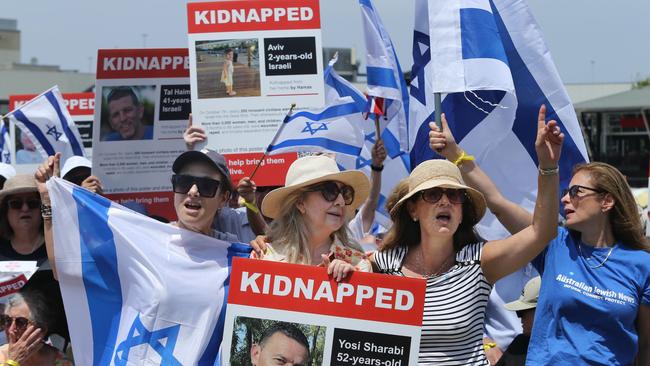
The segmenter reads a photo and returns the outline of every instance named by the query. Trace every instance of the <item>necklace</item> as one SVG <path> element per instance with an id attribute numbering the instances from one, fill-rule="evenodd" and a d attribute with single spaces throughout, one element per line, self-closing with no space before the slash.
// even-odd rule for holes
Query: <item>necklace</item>
<path id="1" fill-rule="evenodd" d="M 449 255 L 445 260 L 439 267 L 437 271 L 433 272 L 429 272 L 423 271 L 422 276 L 426 279 L 434 278 L 439 276 L 447 266 L 452 258 L 455 258 L 455 256 L 452 252 L 452 255 Z M 420 268 L 425 268 L 423 261 L 424 263 L 424 257 L 423 252 L 422 245 L 420 245 L 420 251 L 421 253 L 419 257 L 420 267 Z"/>
<path id="2" fill-rule="evenodd" d="M 605 257 L 605 259 L 600 263 L 595 266 L 588 264 L 586 265 L 592 269 L 596 269 L 603 266 L 610 256 L 614 248 L 614 246 L 612 246 Z M 584 256 L 582 251 L 581 249 L 581 245 L 582 244 L 578 243 L 578 249 L 581 257 L 585 258 L 588 261 L 590 261 L 595 258 L 591 257 L 593 256 L 588 257 L 588 258 Z"/>

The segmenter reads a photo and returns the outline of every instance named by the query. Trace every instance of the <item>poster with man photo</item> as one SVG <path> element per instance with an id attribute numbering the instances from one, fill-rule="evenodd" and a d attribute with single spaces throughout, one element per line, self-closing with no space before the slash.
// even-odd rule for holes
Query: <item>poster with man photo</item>
<path id="1" fill-rule="evenodd" d="M 154 126 L 153 126 L 156 96 L 155 93 L 156 89 L 155 85 L 140 85 L 136 86 L 118 86 L 104 87 L 102 90 L 102 99 L 100 141 L 121 141 L 144 140 L 152 140 L 154 135 Z"/>
<path id="2" fill-rule="evenodd" d="M 230 355 L 230 366 L 237 366 L 251 365 L 256 366 L 277 364 L 282 359 L 282 364 L 305 365 L 322 365 L 326 327 L 317 325 L 302 324 L 264 319 L 260 319 L 245 317 L 237 317 L 234 326 Z"/>
<path id="3" fill-rule="evenodd" d="M 214 40 L 199 41 L 195 42 L 196 54 L 196 62 L 198 93 L 199 99 L 257 96 L 261 96 L 260 82 L 258 38 L 246 39 Z"/>

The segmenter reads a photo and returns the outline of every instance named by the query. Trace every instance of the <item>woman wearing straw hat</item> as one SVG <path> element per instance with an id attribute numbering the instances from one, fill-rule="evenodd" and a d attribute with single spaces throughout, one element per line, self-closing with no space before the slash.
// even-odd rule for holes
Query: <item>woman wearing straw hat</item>
<path id="1" fill-rule="evenodd" d="M 533 262 L 542 275 L 542 283 L 526 365 L 596 365 L 633 365 L 650 366 L 650 243 L 644 236 L 634 199 L 626 179 L 620 171 L 611 165 L 599 162 L 593 162 L 575 166 L 567 189 L 561 196 L 566 220 L 563 227 L 559 227 L 557 236 Z M 533 218 L 529 212 L 502 196 L 488 176 L 472 161 L 461 166 L 463 176 L 469 184 L 484 193 L 491 210 L 512 234 L 530 225 Z M 448 131 L 432 133 L 444 141 L 445 148 L 440 152 L 449 159 L 454 159 L 461 151 Z"/>
<path id="2" fill-rule="evenodd" d="M 391 215 L 394 225 L 384 239 L 382 249 L 371 258 L 374 268 L 383 273 L 427 279 L 424 315 L 418 364 L 489 365 L 482 347 L 483 318 L 491 287 L 496 280 L 514 271 L 534 258 L 556 234 L 558 175 L 557 168 L 563 137 L 554 121 L 545 124 L 544 115 L 540 113 L 536 143 L 536 148 L 539 161 L 539 195 L 532 225 L 508 238 L 496 241 L 482 242 L 474 230 L 474 226 L 485 214 L 486 202 L 482 194 L 464 184 L 458 167 L 449 161 L 429 160 L 416 167 L 408 178 L 408 191 L 392 208 Z M 430 147 L 438 149 L 437 141 L 431 138 Z"/>
<path id="3" fill-rule="evenodd" d="M 19 174 L 6 181 L 4 188 L 0 193 L 0 260 L 36 261 L 39 266 L 48 259 L 44 243 L 43 230 L 43 223 L 40 213 L 41 202 L 33 175 Z"/>
<path id="4" fill-rule="evenodd" d="M 335 161 L 329 157 L 321 155 L 301 157 L 292 164 L 287 173 L 285 186 L 269 192 L 262 202 L 262 214 L 274 220 L 270 226 L 266 240 L 271 245 L 266 245 L 261 255 L 253 254 L 257 258 L 295 263 L 318 265 L 327 265 L 329 273 L 339 281 L 354 269 L 369 271 L 370 266 L 360 246 L 348 238 L 347 221 L 353 216 L 355 211 L 366 199 L 369 193 L 369 181 L 363 172 L 352 170 L 341 172 Z"/>

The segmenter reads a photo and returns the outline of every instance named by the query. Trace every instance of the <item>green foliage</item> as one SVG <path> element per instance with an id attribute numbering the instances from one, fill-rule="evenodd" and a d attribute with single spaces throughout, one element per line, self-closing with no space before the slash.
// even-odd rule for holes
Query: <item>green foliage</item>
<path id="1" fill-rule="evenodd" d="M 242 317 L 236 317 L 232 336 L 230 364 L 233 366 L 242 366 L 251 364 L 250 355 L 250 347 L 259 341 L 265 329 L 275 324 L 280 322 L 272 320 Z M 291 323 L 302 331 L 305 335 L 309 343 L 311 356 L 310 365 L 314 366 L 322 364 L 324 348 L 326 328 L 323 326 Z"/>
<path id="2" fill-rule="evenodd" d="M 650 86 L 650 78 L 645 78 L 647 79 L 636 81 L 633 85 L 633 89 L 641 89 Z"/>

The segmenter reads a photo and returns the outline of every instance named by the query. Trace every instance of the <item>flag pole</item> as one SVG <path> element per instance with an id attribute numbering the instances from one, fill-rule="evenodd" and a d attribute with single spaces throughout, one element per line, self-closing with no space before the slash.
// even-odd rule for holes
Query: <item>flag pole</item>
<path id="1" fill-rule="evenodd" d="M 441 101 L 441 93 L 437 92 L 435 93 L 434 94 L 434 100 L 435 118 L 435 122 L 439 130 L 442 131 L 442 127 L 441 116 L 442 112 Z"/>
<path id="2" fill-rule="evenodd" d="M 268 147 L 264 152 L 262 156 L 258 162 L 252 173 L 249 178 L 251 180 L 252 180 L 257 171 L 261 165 L 261 164 L 267 155 L 268 151 Z M 289 110 L 287 114 L 287 116 L 291 114 L 293 110 L 296 105 L 295 103 L 292 103 Z M 279 127 L 282 128 L 282 125 Z"/>

